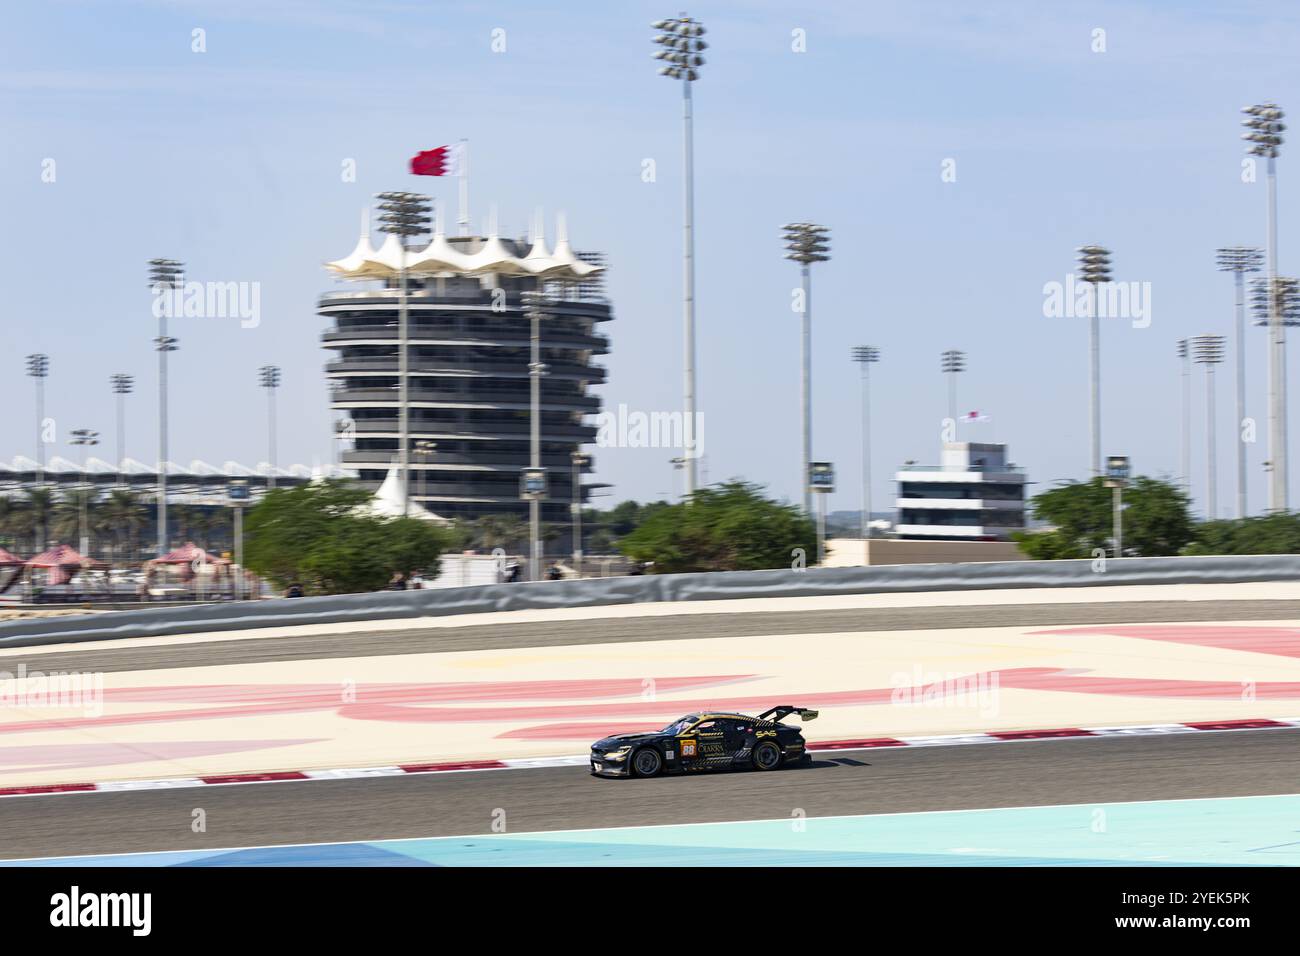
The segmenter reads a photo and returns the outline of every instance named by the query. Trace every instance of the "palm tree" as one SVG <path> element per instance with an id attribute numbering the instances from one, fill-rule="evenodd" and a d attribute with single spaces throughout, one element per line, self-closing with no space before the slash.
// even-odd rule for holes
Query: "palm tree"
<path id="1" fill-rule="evenodd" d="M 540 525 L 539 532 L 543 542 L 547 545 L 558 539 L 568 531 L 568 526 L 559 524 L 552 522 L 545 522 Z M 543 550 L 550 550 L 548 547 Z"/>
<path id="2" fill-rule="evenodd" d="M 62 541 L 78 541 L 81 533 L 82 509 L 84 503 L 87 516 L 87 534 L 95 523 L 95 494 L 92 488 L 81 487 L 65 490 L 53 506 L 51 526 L 55 536 Z"/>
<path id="3" fill-rule="evenodd" d="M 18 534 L 19 518 L 18 507 L 10 496 L 0 496 L 0 543 L 11 545 L 14 549 L 18 548 L 16 540 Z"/>
<path id="4" fill-rule="evenodd" d="M 217 547 L 227 550 L 233 550 L 233 517 L 231 509 L 227 507 L 213 507 L 207 510 L 207 537 L 204 541 L 215 541 Z M 209 546 L 205 544 L 205 550 Z"/>
<path id="5" fill-rule="evenodd" d="M 212 524 L 209 513 L 206 509 L 193 505 L 189 510 L 187 523 L 188 535 L 187 540 L 192 541 L 204 550 L 208 550 L 208 544 L 209 534 Z"/>
<path id="6" fill-rule="evenodd" d="M 489 514 L 478 517 L 473 523 L 473 529 L 476 540 L 476 544 L 484 550 L 490 551 L 498 547 L 503 547 L 512 541 L 511 536 L 513 532 L 511 519 L 506 516 Z"/>
<path id="7" fill-rule="evenodd" d="M 55 497 L 53 488 L 45 485 L 26 489 L 25 497 L 18 502 L 16 519 L 21 532 L 32 535 L 33 552 L 38 553 L 46 549 L 50 526 L 55 506 Z"/>
<path id="8" fill-rule="evenodd" d="M 148 521 L 148 510 L 137 493 L 127 489 L 113 489 L 97 509 L 98 530 L 109 535 L 113 543 L 112 547 L 113 561 L 117 563 L 125 546 L 129 561 L 135 561 L 139 554 L 139 536 Z"/>
<path id="9" fill-rule="evenodd" d="M 171 532 L 171 538 L 177 542 L 179 547 L 189 540 L 191 519 L 191 508 L 184 505 L 173 505 L 168 508 L 169 516 L 172 516 L 172 521 L 169 525 Z M 164 546 L 171 548 L 170 541 Z"/>

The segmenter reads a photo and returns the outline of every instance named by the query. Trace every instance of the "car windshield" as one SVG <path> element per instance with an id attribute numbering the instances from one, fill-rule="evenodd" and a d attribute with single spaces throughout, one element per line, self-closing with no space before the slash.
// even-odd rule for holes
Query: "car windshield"
<path id="1" fill-rule="evenodd" d="M 675 721 L 664 728 L 661 732 L 667 734 L 677 734 L 683 732 L 695 722 L 696 718 L 694 715 L 689 715 Z"/>

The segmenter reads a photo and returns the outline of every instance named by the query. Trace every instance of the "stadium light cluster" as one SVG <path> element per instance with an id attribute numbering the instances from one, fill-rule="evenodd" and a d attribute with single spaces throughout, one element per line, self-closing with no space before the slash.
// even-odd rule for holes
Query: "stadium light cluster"
<path id="1" fill-rule="evenodd" d="M 662 32 L 654 38 L 654 42 L 663 48 L 653 54 L 654 58 L 665 62 L 658 72 L 673 79 L 684 79 L 689 82 L 699 78 L 699 70 L 706 62 L 702 54 L 709 45 L 701 38 L 706 32 L 705 27 L 698 21 L 684 15 L 655 21 L 651 26 Z"/>

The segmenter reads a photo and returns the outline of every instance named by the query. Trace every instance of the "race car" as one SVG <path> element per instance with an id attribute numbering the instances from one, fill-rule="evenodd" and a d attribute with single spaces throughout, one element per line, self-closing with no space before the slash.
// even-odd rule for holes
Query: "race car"
<path id="1" fill-rule="evenodd" d="M 795 763 L 807 764 L 810 760 L 805 740 L 799 728 L 780 722 L 793 713 L 805 722 L 816 718 L 819 711 L 781 704 L 755 717 L 740 714 L 707 712 L 688 714 L 657 732 L 620 734 L 598 740 L 591 746 L 590 765 L 592 775 L 612 777 L 653 777 L 663 773 L 686 773 L 722 769 L 750 768 L 767 772 Z"/>

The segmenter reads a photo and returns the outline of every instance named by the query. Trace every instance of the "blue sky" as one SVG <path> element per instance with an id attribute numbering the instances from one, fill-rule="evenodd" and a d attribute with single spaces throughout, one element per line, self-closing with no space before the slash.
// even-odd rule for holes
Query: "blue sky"
<path id="1" fill-rule="evenodd" d="M 961 429 L 961 439 L 1005 441 L 1039 487 L 1088 471 L 1087 321 L 1043 317 L 1043 283 L 1065 279 L 1078 245 L 1096 241 L 1113 249 L 1115 279 L 1151 283 L 1151 326 L 1103 322 L 1103 454 L 1130 454 L 1139 473 L 1179 470 L 1179 371 L 1174 342 L 1192 333 L 1231 333 L 1232 283 L 1213 268 L 1216 246 L 1264 243 L 1265 186 L 1241 183 L 1240 106 L 1273 97 L 1285 108 L 1300 77 L 1298 11 L 1280 3 L 756 3 L 692 5 L 709 30 L 709 62 L 696 86 L 699 374 L 709 480 L 743 476 L 793 498 L 799 477 L 798 322 L 789 305 L 797 269 L 782 258 L 780 225 L 805 218 L 831 226 L 833 260 L 814 271 L 815 456 L 840 465 L 832 510 L 858 507 L 859 381 L 850 346 L 875 344 L 874 501 L 892 502 L 892 469 L 904 459 L 935 460 L 947 397 L 938 354 L 948 347 L 968 352 L 958 404 L 990 419 Z M 410 178 L 404 163 L 415 151 L 468 137 L 473 147 L 472 207 L 477 221 L 496 203 L 504 234 L 522 233 L 535 208 L 566 212 L 574 245 L 607 252 L 615 311 L 605 403 L 658 412 L 680 406 L 680 95 L 654 68 L 649 21 L 679 10 L 655 4 L 322 2 L 49 2 L 12 5 L 0 43 L 1 174 L 6 219 L 0 246 L 9 265 L 0 397 L 0 458 L 32 454 L 31 381 L 20 374 L 25 353 L 51 354 L 49 411 L 63 436 L 77 426 L 114 432 L 108 374 L 136 374 L 128 411 L 128 454 L 154 459 L 157 385 L 145 261 L 157 255 L 185 260 L 192 278 L 262 283 L 262 324 L 250 330 L 229 319 L 178 320 L 173 368 L 172 458 L 254 462 L 265 458 L 264 407 L 256 367 L 281 364 L 281 462 L 327 461 L 332 453 L 316 295 L 335 286 L 320 264 L 351 251 L 361 209 L 378 189 L 425 188 L 454 206 L 455 182 Z M 612 483 L 614 499 L 652 497 L 681 488 L 667 449 L 598 449 L 598 479 Z M 1260 420 L 1260 442 L 1249 450 L 1252 510 L 1264 501 L 1264 333 L 1248 328 L 1249 412 Z M 1219 383 L 1219 510 L 1229 513 L 1235 483 L 1230 365 Z M 1280 161 L 1280 272 L 1294 274 L 1292 164 L 1286 148 Z M 1195 378 L 1193 491 L 1205 489 L 1203 388 Z M 806 30 L 807 53 L 791 51 L 793 30 Z M 191 52 L 193 29 L 205 30 L 206 53 Z M 344 160 L 357 160 L 357 182 L 342 182 Z M 641 181 L 645 158 L 657 161 L 657 181 Z M 45 159 L 56 160 L 56 182 L 41 182 Z M 944 160 L 956 160 L 956 182 L 941 181 Z M 1105 30 L 1106 52 L 1091 52 L 1095 29 Z M 491 50 L 496 29 L 505 31 L 506 51 Z"/>

